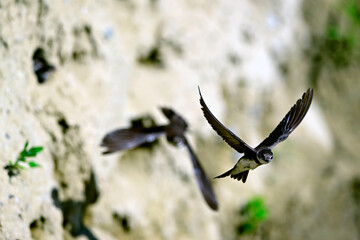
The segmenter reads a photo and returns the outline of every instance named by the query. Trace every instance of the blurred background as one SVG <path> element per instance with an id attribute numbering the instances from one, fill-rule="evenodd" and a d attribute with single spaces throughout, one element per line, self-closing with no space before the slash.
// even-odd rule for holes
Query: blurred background
<path id="1" fill-rule="evenodd" d="M 358 154 L 360 143 L 360 67 L 360 3 L 355 0 L 274 0 L 270 1 L 190 0 L 64 0 L 60 1 L 2 0 L 0 4 L 0 165 L 0 239 L 102 239 L 106 240 L 127 239 L 207 239 L 211 240 L 230 239 L 360 239 L 360 163 Z M 185 118 L 189 125 L 188 137 L 212 184 L 219 203 L 219 211 L 210 210 L 201 196 L 186 149 L 173 147 L 163 137 L 150 146 L 104 156 L 99 145 L 104 135 L 117 128 L 129 127 L 132 119 L 149 116 L 158 124 L 168 123 L 160 110 L 161 106 L 171 107 Z M 251 171 L 245 184 L 229 178 L 212 179 L 231 168 L 241 156 L 228 146 L 212 129 L 203 116 L 199 105 L 198 85 L 207 104 L 216 117 L 251 146 L 256 146 L 271 132 L 291 107 L 309 87 L 314 88 L 314 100 L 305 119 L 286 141 L 275 147 L 273 163 Z M 19 175 L 10 178 L 3 166 L 16 158 L 28 139 L 30 146 L 41 146 L 45 149 L 35 158 L 40 167 L 22 169 Z"/>

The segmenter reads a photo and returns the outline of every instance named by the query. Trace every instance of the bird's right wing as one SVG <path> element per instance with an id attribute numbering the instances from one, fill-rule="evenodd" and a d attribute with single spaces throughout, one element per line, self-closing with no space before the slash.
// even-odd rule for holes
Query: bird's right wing
<path id="1" fill-rule="evenodd" d="M 184 137 L 184 143 L 188 150 L 195 174 L 196 180 L 200 190 L 205 200 L 210 208 L 214 210 L 218 210 L 218 203 L 215 195 L 211 185 L 206 175 L 206 174 L 201 165 L 190 145 L 187 140 L 185 136 Z"/>
<path id="2" fill-rule="evenodd" d="M 311 104 L 313 96 L 313 89 L 308 89 L 302 96 L 302 98 L 297 100 L 297 101 L 277 126 L 264 141 L 259 144 L 255 149 L 264 148 L 268 148 L 272 149 L 279 143 L 285 140 L 297 126 L 298 126 L 305 116 Z"/>
<path id="3" fill-rule="evenodd" d="M 200 101 L 200 105 L 201 103 L 203 113 L 208 122 L 211 126 L 217 133 L 218 135 L 222 137 L 224 141 L 230 145 L 233 148 L 240 153 L 250 152 L 255 154 L 255 150 L 243 141 L 233 133 L 220 122 L 211 112 L 203 99 L 199 87 Z"/>
<path id="4" fill-rule="evenodd" d="M 106 135 L 102 140 L 101 146 L 106 147 L 106 151 L 102 154 L 108 154 L 117 151 L 132 149 L 139 146 L 144 143 L 151 142 L 155 141 L 158 136 L 165 134 L 165 126 L 158 126 L 160 127 L 142 128 L 135 128 L 119 129 L 111 132 Z"/>

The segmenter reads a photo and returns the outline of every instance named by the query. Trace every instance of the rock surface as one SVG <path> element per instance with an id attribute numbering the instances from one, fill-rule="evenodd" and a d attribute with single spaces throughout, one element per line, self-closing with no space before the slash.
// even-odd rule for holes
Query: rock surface
<path id="1" fill-rule="evenodd" d="M 197 86 L 201 87 L 204 99 L 214 114 L 250 145 L 256 145 L 271 131 L 305 90 L 313 84 L 307 79 L 314 64 L 304 50 L 316 48 L 311 37 L 320 35 L 331 11 L 326 6 L 320 15 L 314 6 L 322 6 L 323 1 L 220 1 L 126 0 L 96 1 L 67 0 L 59 1 L 1 0 L 0 5 L 0 165 L 4 166 L 18 155 L 27 139 L 32 146 L 43 146 L 45 150 L 35 158 L 41 167 L 21 171 L 21 175 L 10 178 L 2 167 L 0 173 L 0 239 L 8 240 L 21 239 L 100 239 L 104 240 L 127 239 L 239 239 L 236 229 L 242 218 L 239 210 L 253 196 L 262 196 L 269 210 L 269 218 L 254 231 L 240 239 L 356 239 L 360 237 L 360 180 L 357 150 L 359 140 L 358 115 L 359 93 L 358 68 L 352 65 L 337 71 L 324 62 L 315 89 L 315 98 L 307 117 L 290 138 L 275 149 L 273 162 L 250 173 L 246 184 L 229 179 L 211 180 L 220 205 L 219 212 L 212 211 L 204 202 L 196 184 L 192 167 L 185 149 L 172 147 L 164 138 L 150 148 L 143 148 L 105 156 L 101 154 L 100 141 L 106 133 L 116 128 L 129 126 L 130 119 L 150 113 L 158 123 L 167 122 L 158 109 L 160 105 L 172 107 L 186 118 L 190 125 L 189 138 L 210 179 L 233 166 L 239 156 L 220 139 L 207 123 L 200 109 Z M 39 48 L 44 49 L 45 59 L 57 69 L 46 75 L 46 81 L 39 81 L 33 71 L 33 54 Z"/>

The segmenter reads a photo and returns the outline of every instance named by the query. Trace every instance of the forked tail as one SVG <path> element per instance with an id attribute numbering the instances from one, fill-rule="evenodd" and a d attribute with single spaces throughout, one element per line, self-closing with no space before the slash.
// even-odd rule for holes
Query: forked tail
<path id="1" fill-rule="evenodd" d="M 243 183 L 245 183 L 249 172 L 249 170 L 233 175 L 231 175 L 231 173 L 234 168 L 233 168 L 228 171 L 214 178 L 223 178 L 229 176 L 232 178 L 237 179 L 238 181 L 242 180 Z"/>
<path id="2" fill-rule="evenodd" d="M 231 178 L 237 179 L 239 182 L 241 179 L 243 183 L 245 183 L 249 172 L 249 170 L 233 175 L 231 175 Z"/>
<path id="3" fill-rule="evenodd" d="M 215 177 L 216 178 L 223 178 L 229 176 L 230 176 L 231 172 L 232 172 L 233 168 L 228 171 L 220 175 Z"/>

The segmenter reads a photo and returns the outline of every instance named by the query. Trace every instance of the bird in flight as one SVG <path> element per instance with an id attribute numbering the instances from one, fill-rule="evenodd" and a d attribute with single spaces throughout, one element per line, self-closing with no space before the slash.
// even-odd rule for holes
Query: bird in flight
<path id="1" fill-rule="evenodd" d="M 308 89 L 289 111 L 277 126 L 266 139 L 261 142 L 257 147 L 253 148 L 247 144 L 222 124 L 211 112 L 204 101 L 199 87 L 200 102 L 204 116 L 210 125 L 215 131 L 219 135 L 223 138 L 224 141 L 237 151 L 244 154 L 238 161 L 234 167 L 228 171 L 214 178 L 221 178 L 229 176 L 245 183 L 250 169 L 251 171 L 261 165 L 270 163 L 273 158 L 273 154 L 271 150 L 279 143 L 285 140 L 294 130 L 298 126 L 305 116 L 311 104 L 313 96 L 313 89 Z"/>
<path id="2" fill-rule="evenodd" d="M 188 141 L 185 135 L 188 125 L 186 121 L 178 114 L 176 112 L 169 108 L 162 107 L 161 110 L 169 121 L 170 124 L 151 127 L 134 127 L 115 130 L 107 134 L 102 141 L 101 146 L 108 148 L 103 154 L 107 154 L 123 150 L 132 149 L 146 143 L 155 141 L 159 136 L 165 135 L 169 143 L 170 143 L 176 146 L 185 146 L 188 150 L 194 171 L 197 183 L 204 198 L 210 208 L 214 210 L 218 210 L 218 205 L 216 197 L 209 181 L 198 159 Z"/>

